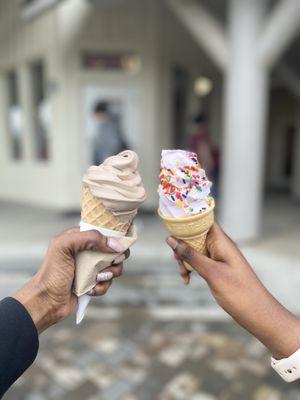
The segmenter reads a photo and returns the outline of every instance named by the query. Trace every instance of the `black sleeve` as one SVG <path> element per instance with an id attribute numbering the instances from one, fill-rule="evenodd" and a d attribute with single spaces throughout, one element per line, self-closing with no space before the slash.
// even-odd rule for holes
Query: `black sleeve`
<path id="1" fill-rule="evenodd" d="M 13 298 L 6 298 L 0 302 L 0 399 L 7 390 L 24 372 L 34 361 L 38 352 L 39 342 L 36 328 L 29 314 L 23 305 Z"/>

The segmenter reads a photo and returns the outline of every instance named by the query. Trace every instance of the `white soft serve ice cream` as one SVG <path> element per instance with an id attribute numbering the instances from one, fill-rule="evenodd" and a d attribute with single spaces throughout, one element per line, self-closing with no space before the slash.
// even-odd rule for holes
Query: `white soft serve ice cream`
<path id="1" fill-rule="evenodd" d="M 195 153 L 181 150 L 163 150 L 161 156 L 160 181 L 158 190 L 159 196 L 159 207 L 161 212 L 164 216 L 177 217 L 187 216 L 203 212 L 209 209 L 209 195 L 212 184 L 207 178 L 204 169 L 202 169 Z"/>

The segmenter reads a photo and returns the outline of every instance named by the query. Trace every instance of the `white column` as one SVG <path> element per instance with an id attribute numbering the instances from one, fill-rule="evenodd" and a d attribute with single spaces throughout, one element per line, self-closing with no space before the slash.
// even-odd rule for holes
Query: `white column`
<path id="1" fill-rule="evenodd" d="M 259 61 L 257 51 L 257 44 L 263 23 L 266 5 L 266 0 L 230 0 L 229 29 L 231 48 L 231 57 L 226 75 L 225 98 L 225 125 L 221 184 L 220 217 L 221 223 L 226 232 L 236 240 L 248 240 L 258 236 L 260 227 L 262 206 L 264 165 L 266 108 L 268 85 L 268 74 Z"/>
<path id="2" fill-rule="evenodd" d="M 206 9 L 199 1 L 193 0 L 166 0 L 171 9 L 194 38 L 195 41 L 205 50 L 208 55 L 222 71 L 227 67 L 229 55 L 229 44 L 227 40 L 227 35 L 225 30 L 221 23 L 209 12 Z"/>
<path id="3" fill-rule="evenodd" d="M 264 24 L 264 28 L 261 34 L 261 39 L 258 44 L 260 57 L 262 61 L 266 66 L 270 67 L 276 63 L 300 29 L 300 0 L 280 0 L 274 7 Z"/>

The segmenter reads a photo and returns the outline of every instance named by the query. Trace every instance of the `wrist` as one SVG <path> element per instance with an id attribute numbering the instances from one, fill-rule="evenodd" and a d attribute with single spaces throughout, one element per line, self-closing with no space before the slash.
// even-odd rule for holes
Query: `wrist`
<path id="1" fill-rule="evenodd" d="M 274 358 L 279 359 L 288 357 L 300 348 L 300 331 L 299 320 L 286 309 L 268 293 L 264 296 L 258 297 L 260 300 L 255 310 L 252 322 L 248 330 L 254 334 L 270 351 Z"/>
<path id="2" fill-rule="evenodd" d="M 274 335 L 277 339 L 275 343 L 268 346 L 274 358 L 279 360 L 284 358 L 288 358 L 298 350 L 300 349 L 300 321 L 286 310 L 287 314 L 283 319 L 282 323 L 277 330 L 274 330 Z"/>
<path id="3" fill-rule="evenodd" d="M 55 316 L 55 312 L 54 308 L 48 298 L 47 293 L 43 285 L 39 281 L 37 277 L 35 276 L 16 293 L 13 297 L 21 303 L 26 309 L 30 315 L 34 323 L 39 334 L 41 333 L 56 322 Z"/>
<path id="4" fill-rule="evenodd" d="M 274 358 L 279 359 L 288 357 L 300 348 L 300 321 L 277 301 L 266 289 L 261 283 L 257 285 L 252 285 L 252 290 L 247 296 L 247 291 L 237 297 L 242 300 L 230 310 L 233 317 L 236 321 L 251 333 L 269 349 Z"/>

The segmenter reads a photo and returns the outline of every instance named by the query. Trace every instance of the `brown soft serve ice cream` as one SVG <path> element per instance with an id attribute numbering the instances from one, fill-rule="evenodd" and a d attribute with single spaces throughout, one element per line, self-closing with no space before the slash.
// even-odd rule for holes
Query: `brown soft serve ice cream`
<path id="1" fill-rule="evenodd" d="M 88 190 L 94 199 L 99 199 L 107 211 L 111 212 L 117 219 L 125 224 L 130 224 L 137 212 L 138 207 L 144 202 L 146 195 L 140 174 L 137 169 L 139 160 L 137 155 L 134 151 L 126 150 L 115 156 L 108 157 L 100 166 L 91 166 L 86 172 L 83 178 L 83 186 L 84 194 Z M 83 216 L 83 222 L 92 223 L 86 220 L 88 218 Z"/>

